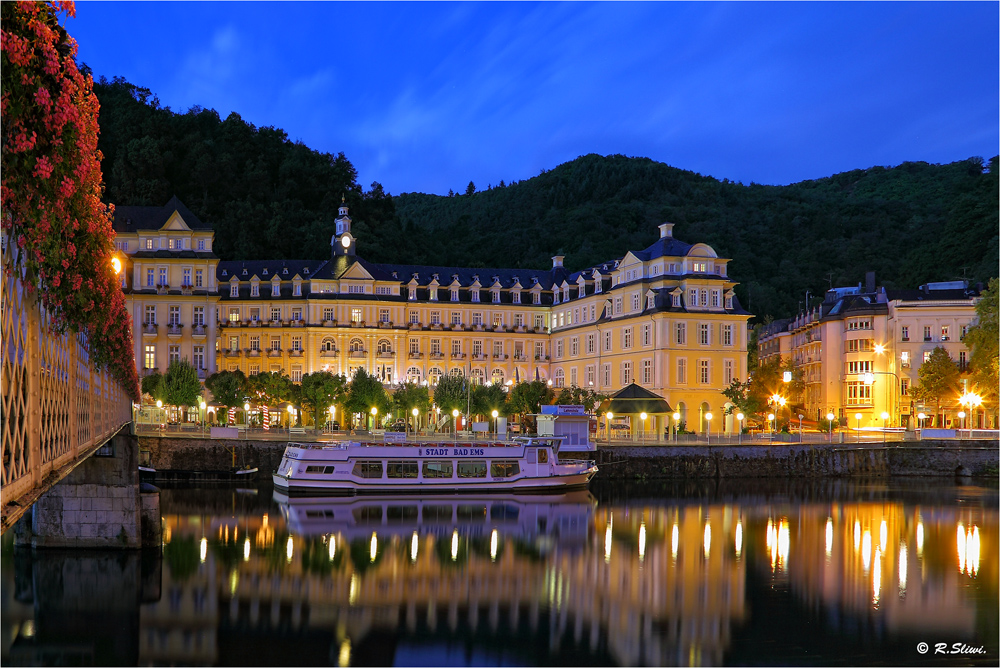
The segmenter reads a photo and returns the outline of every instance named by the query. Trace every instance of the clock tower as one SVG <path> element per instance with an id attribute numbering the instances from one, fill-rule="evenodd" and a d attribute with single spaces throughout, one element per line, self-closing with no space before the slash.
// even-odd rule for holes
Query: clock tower
<path id="1" fill-rule="evenodd" d="M 350 231 L 351 219 L 348 214 L 348 209 L 342 195 L 342 201 L 338 211 L 338 216 L 335 221 L 336 230 L 334 235 L 331 240 L 331 257 L 344 256 L 354 256 L 356 247 L 355 239 Z"/>

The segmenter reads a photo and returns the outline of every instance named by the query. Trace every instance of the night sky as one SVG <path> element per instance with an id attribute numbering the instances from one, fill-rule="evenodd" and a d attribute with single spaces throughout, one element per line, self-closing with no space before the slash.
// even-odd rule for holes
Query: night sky
<path id="1" fill-rule="evenodd" d="M 119 76 L 155 92 L 161 103 L 180 113 L 195 105 L 217 110 L 223 119 L 232 111 L 257 126 L 276 126 L 317 151 L 344 153 L 358 170 L 361 185 L 380 182 L 390 193 L 463 191 L 471 179 L 478 187 L 525 179 L 586 153 L 644 156 L 676 167 L 745 183 L 785 184 L 853 169 L 916 160 L 941 163 L 1000 153 L 1000 2 L 787 3 L 450 3 L 92 2 L 77 2 L 77 16 L 64 22 L 79 44 L 79 58 L 99 76 Z"/>

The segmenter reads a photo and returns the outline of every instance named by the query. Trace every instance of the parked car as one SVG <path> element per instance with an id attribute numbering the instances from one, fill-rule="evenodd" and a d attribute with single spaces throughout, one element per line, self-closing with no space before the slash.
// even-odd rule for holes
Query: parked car
<path id="1" fill-rule="evenodd" d="M 341 430 L 341 426 L 339 422 L 334 420 L 331 424 L 331 429 L 334 431 L 339 431 Z"/>
<path id="2" fill-rule="evenodd" d="M 407 429 L 407 425 L 405 421 L 401 420 L 397 420 L 389 426 L 388 431 L 395 432 L 405 432 Z"/>

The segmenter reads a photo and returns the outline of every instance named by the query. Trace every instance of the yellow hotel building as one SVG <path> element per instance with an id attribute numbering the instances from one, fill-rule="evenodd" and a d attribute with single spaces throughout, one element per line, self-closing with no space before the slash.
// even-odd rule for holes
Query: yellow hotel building
<path id="1" fill-rule="evenodd" d="M 133 317 L 136 364 L 141 374 L 165 369 L 172 360 L 189 359 L 204 376 L 218 370 L 281 371 L 297 383 L 304 374 L 322 370 L 349 375 L 362 367 L 390 386 L 403 380 L 432 383 L 443 374 L 463 374 L 480 383 L 542 379 L 557 387 L 579 386 L 610 394 L 634 382 L 663 396 L 692 429 L 705 430 L 705 412 L 721 415 L 725 400 L 721 392 L 733 378 L 746 378 L 747 313 L 735 298 L 726 260 L 705 244 L 688 244 L 673 238 L 673 224 L 659 225 L 659 238 L 647 248 L 573 273 L 563 267 L 563 256 L 555 256 L 551 267 L 535 269 L 467 268 L 371 263 L 359 256 L 347 205 L 340 205 L 328 260 L 220 261 L 212 251 L 214 232 L 175 198 L 162 207 L 118 207 L 114 216 L 118 251 L 128 258 L 121 282 Z M 717 420 L 712 430 L 734 428 Z"/>

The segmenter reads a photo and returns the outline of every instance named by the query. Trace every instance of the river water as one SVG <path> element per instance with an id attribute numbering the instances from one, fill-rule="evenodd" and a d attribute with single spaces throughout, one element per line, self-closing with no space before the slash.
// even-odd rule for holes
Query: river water
<path id="1" fill-rule="evenodd" d="M 15 550 L 9 534 L 3 541 L 1 638 L 3 665 L 765 665 L 998 665 L 998 496 L 996 487 L 920 482 L 791 481 L 665 485 L 594 484 L 590 491 L 563 496 L 285 499 L 268 488 L 162 488 L 163 549 L 137 553 Z"/>

